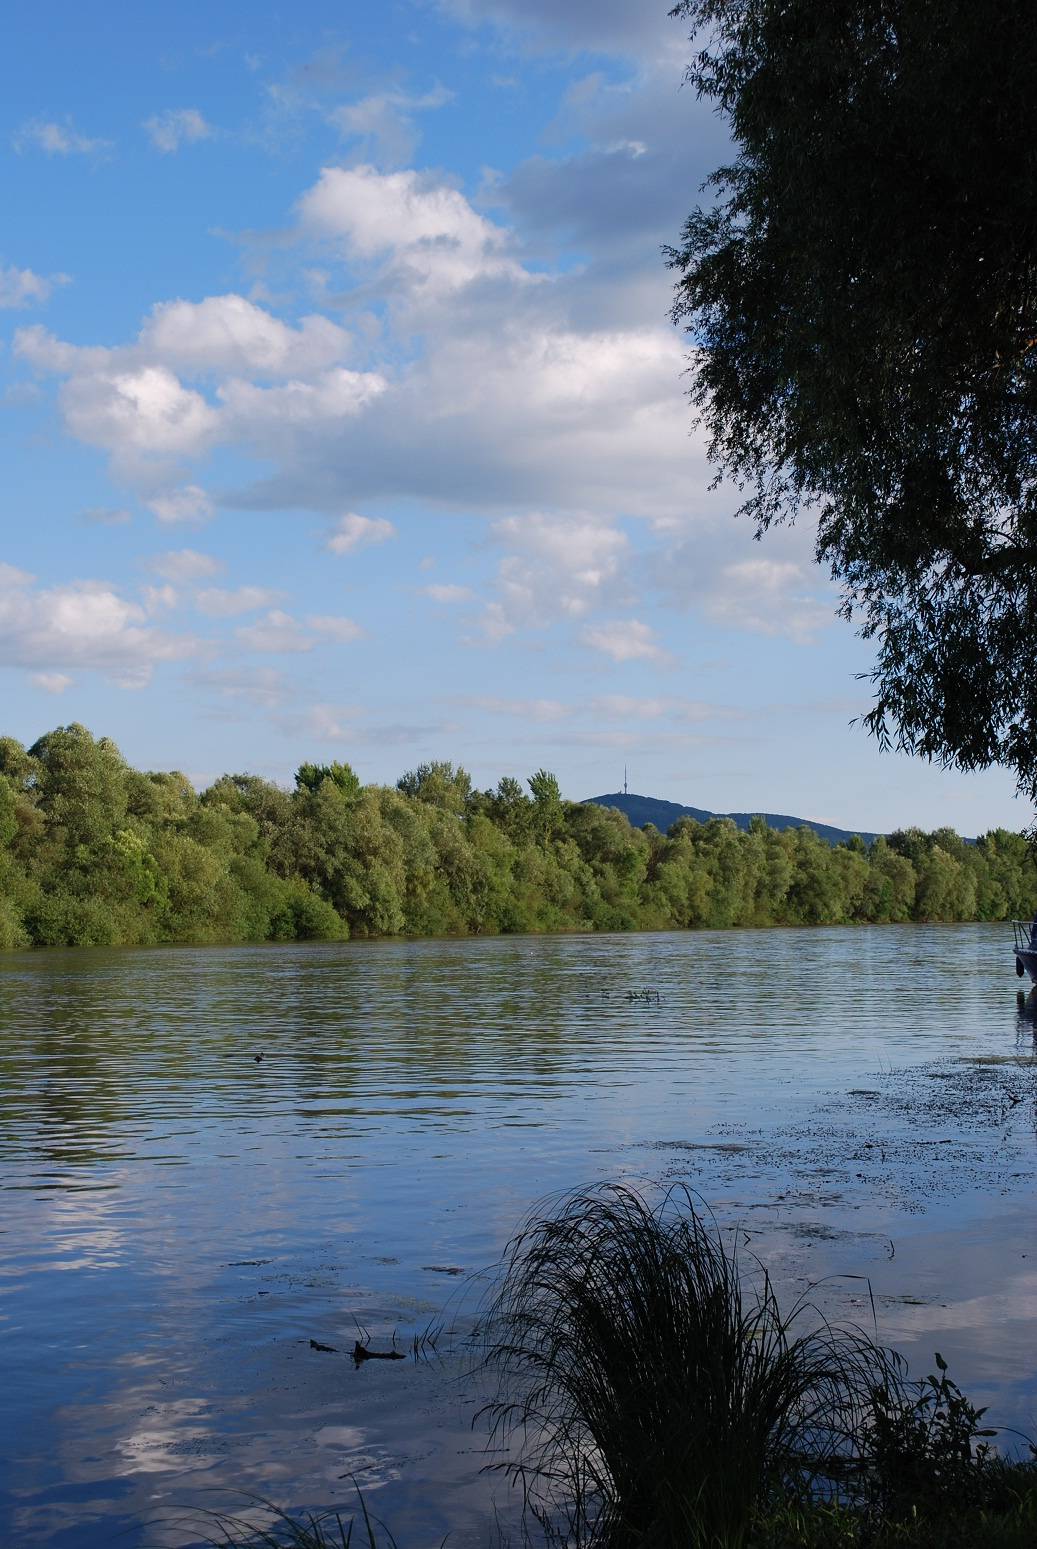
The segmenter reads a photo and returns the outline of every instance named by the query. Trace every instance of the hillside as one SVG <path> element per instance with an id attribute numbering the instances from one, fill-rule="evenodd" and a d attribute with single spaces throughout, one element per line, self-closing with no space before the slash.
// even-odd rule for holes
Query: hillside
<path id="1" fill-rule="evenodd" d="M 739 829 L 747 831 L 751 817 L 758 814 L 733 812 L 722 814 L 640 795 L 619 792 L 586 799 L 586 803 L 617 808 L 625 814 L 633 826 L 638 827 L 651 822 L 663 833 L 680 817 L 688 815 L 700 823 L 717 816 L 730 817 Z M 877 835 L 859 830 L 850 831 L 802 818 L 781 814 L 761 813 L 769 827 L 779 831 L 806 826 L 832 845 L 851 838 L 853 832 L 859 832 L 862 839 L 869 844 Z"/>

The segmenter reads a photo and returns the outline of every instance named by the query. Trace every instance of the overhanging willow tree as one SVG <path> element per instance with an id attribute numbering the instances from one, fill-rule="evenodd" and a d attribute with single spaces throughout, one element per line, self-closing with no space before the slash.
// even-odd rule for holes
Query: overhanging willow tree
<path id="1" fill-rule="evenodd" d="M 693 211 L 669 260 L 680 272 L 673 315 L 693 337 L 693 397 L 720 472 L 736 480 L 760 532 L 809 508 L 818 513 L 817 557 L 841 584 L 841 612 L 876 642 L 875 703 L 865 722 L 880 741 L 968 771 L 999 764 L 1015 769 L 1022 791 L 1037 797 L 1037 14 L 1024 0 L 683 0 L 671 14 L 692 23 L 699 49 L 687 78 L 730 125 L 737 155 L 706 184 L 712 199 Z"/>

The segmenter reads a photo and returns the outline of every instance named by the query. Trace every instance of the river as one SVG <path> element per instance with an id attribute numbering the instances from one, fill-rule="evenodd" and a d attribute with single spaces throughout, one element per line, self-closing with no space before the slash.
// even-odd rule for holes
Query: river
<path id="1" fill-rule="evenodd" d="M 5 1400 L 0 1428 L 0 1535 L 7 1544 L 85 1549 L 202 1543 L 219 1513 L 255 1510 L 260 1497 L 287 1508 L 353 1510 L 356 1480 L 404 1549 L 487 1544 L 493 1499 L 505 1520 L 515 1505 L 487 1461 L 458 1352 L 485 1272 L 536 1200 L 593 1181 L 690 1182 L 742 1250 L 768 1265 L 786 1302 L 806 1291 L 831 1316 L 872 1325 L 924 1375 L 939 1348 L 957 1381 L 1001 1423 L 1031 1428 L 1037 1411 L 1037 1178 L 1033 1001 L 1019 998 L 1004 926 L 959 925 L 9 953 L 0 955 L 0 1353 Z M 356 1337 L 409 1358 L 354 1365 L 348 1354 Z"/>

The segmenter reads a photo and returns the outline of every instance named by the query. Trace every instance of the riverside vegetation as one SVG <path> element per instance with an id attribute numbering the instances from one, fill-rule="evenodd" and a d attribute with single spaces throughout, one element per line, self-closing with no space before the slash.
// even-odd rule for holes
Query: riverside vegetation
<path id="1" fill-rule="evenodd" d="M 533 1217 L 506 1249 L 496 1287 L 473 1339 L 477 1368 L 498 1377 L 487 1407 L 493 1443 L 507 1458 L 500 1466 L 520 1485 L 532 1543 L 590 1549 L 1028 1549 L 1037 1539 L 1037 1462 L 1008 1460 L 991 1449 L 985 1417 L 947 1376 L 947 1363 L 936 1353 L 937 1374 L 909 1383 L 901 1359 L 860 1329 L 831 1329 L 803 1302 L 786 1313 L 759 1264 L 744 1270 L 716 1224 L 680 1186 L 654 1206 L 626 1186 L 603 1185 L 567 1196 L 546 1216 Z M 222 1543 L 228 1549 L 348 1549 L 353 1530 L 336 1515 L 295 1518 L 279 1512 L 266 1532 L 225 1521 Z M 361 1496 L 361 1542 L 393 1549 L 392 1533 L 373 1520 Z"/>
<path id="2" fill-rule="evenodd" d="M 0 738 L 0 946 L 252 941 L 380 936 L 653 929 L 878 922 L 992 920 L 1031 915 L 1037 903 L 1037 875 L 1023 834 L 997 829 L 968 844 L 948 828 L 902 831 L 866 844 L 857 837 L 832 848 L 807 827 L 777 832 L 755 818 L 746 833 L 722 817 L 701 824 L 683 817 L 663 835 L 651 825 L 636 830 L 618 810 L 563 800 L 554 776 L 541 769 L 526 784 L 504 777 L 494 790 L 475 791 L 467 772 L 444 761 L 422 765 L 391 786 L 363 785 L 348 764 L 301 765 L 292 791 L 252 774 L 226 775 L 198 794 L 182 773 L 139 772 L 127 764 L 112 741 L 75 724 L 49 731 L 28 749 L 10 737 Z"/>

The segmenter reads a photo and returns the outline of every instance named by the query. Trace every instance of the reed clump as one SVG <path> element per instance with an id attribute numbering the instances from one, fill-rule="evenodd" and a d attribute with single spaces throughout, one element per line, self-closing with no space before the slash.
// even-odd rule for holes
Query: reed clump
<path id="1" fill-rule="evenodd" d="M 497 1441 L 509 1451 L 505 1466 L 550 1538 L 609 1549 L 745 1549 L 763 1515 L 780 1503 L 832 1495 L 860 1467 L 859 1440 L 867 1430 L 873 1393 L 895 1389 L 897 1359 L 859 1332 L 834 1330 L 800 1304 L 785 1316 L 765 1272 L 744 1276 L 712 1219 L 699 1213 L 687 1188 L 672 1189 L 654 1208 L 630 1188 L 610 1185 L 569 1195 L 550 1215 L 531 1221 L 506 1249 L 501 1277 L 481 1326 L 482 1358 L 498 1379 L 488 1410 Z"/>
<path id="2" fill-rule="evenodd" d="M 903 1360 L 858 1329 L 834 1329 L 805 1301 L 783 1314 L 766 1271 L 753 1260 L 746 1270 L 686 1187 L 673 1188 L 653 1205 L 628 1186 L 604 1185 L 567 1195 L 525 1226 L 509 1244 L 474 1338 L 478 1364 L 495 1382 L 484 1412 L 505 1460 L 498 1464 L 522 1490 L 530 1538 L 570 1549 L 1032 1549 L 1037 1542 L 1037 1459 L 1015 1462 L 992 1451 L 984 1415 L 949 1378 L 946 1361 L 937 1353 L 937 1374 L 908 1383 Z M 224 1522 L 222 1549 L 353 1549 L 353 1525 L 334 1515 L 296 1518 L 276 1512 L 268 1529 Z M 396 1549 L 391 1533 L 371 1517 L 360 1495 L 359 1549 Z"/>

